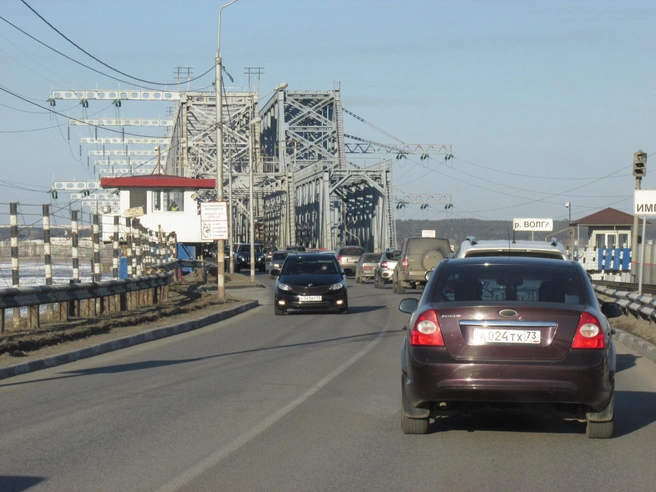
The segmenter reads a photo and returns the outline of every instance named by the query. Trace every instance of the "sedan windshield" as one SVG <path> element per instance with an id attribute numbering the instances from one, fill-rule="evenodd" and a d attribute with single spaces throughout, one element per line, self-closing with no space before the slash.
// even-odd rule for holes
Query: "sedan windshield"
<path id="1" fill-rule="evenodd" d="M 286 275 L 317 274 L 335 274 L 339 272 L 338 267 L 334 259 L 327 255 L 323 255 L 326 257 L 314 258 L 292 257 L 288 257 L 283 267 L 281 274 Z"/>
<path id="2" fill-rule="evenodd" d="M 238 249 L 238 253 L 243 254 L 250 254 L 250 244 L 241 244 Z M 256 253 L 260 253 L 261 251 L 261 245 L 255 243 L 254 248 L 254 252 Z"/>

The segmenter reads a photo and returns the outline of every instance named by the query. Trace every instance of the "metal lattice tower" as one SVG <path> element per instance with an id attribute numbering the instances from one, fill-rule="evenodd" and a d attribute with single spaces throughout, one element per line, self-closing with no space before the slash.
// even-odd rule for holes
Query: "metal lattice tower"
<path id="1" fill-rule="evenodd" d="M 450 154 L 450 146 L 406 144 L 397 139 L 393 145 L 381 144 L 344 134 L 344 113 L 363 120 L 342 107 L 340 89 L 329 91 L 276 91 L 258 112 L 258 92 L 223 91 L 224 157 L 224 189 L 229 191 L 233 207 L 232 228 L 234 241 L 245 241 L 249 231 L 249 156 L 250 122 L 259 114 L 262 119 L 259 130 L 254 135 L 254 212 L 258 241 L 279 247 L 289 244 L 303 244 L 308 247 L 334 249 L 341 244 L 360 244 L 370 251 L 395 246 L 394 197 L 392 191 L 392 161 L 388 158 L 367 169 L 361 169 L 347 161 L 347 154 L 412 154 Z M 154 150 L 134 150 L 135 145 L 159 145 L 157 155 L 166 174 L 199 178 L 216 176 L 216 94 L 206 92 L 148 91 L 99 91 L 52 91 L 52 99 L 111 100 L 169 101 L 174 104 L 173 117 L 165 120 L 129 119 L 70 120 L 70 125 L 131 126 L 166 127 L 168 136 L 149 139 L 103 138 L 83 139 L 83 144 L 103 145 L 102 149 L 88 152 L 100 158 L 93 163 L 100 167 L 100 175 L 147 174 L 155 170 Z M 76 192 L 96 185 L 59 182 L 59 189 Z M 216 199 L 212 190 L 199 193 L 201 200 Z M 111 144 L 119 149 L 108 149 Z M 347 138 L 357 143 L 345 142 Z"/>

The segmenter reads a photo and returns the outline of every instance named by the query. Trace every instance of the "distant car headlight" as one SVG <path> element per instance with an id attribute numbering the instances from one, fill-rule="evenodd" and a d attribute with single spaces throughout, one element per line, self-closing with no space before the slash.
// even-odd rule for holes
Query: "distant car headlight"
<path id="1" fill-rule="evenodd" d="M 244 259 L 245 261 L 245 257 L 244 256 L 240 254 L 241 255 L 237 255 L 237 257 L 238 259 L 243 261 Z"/>
<path id="2" fill-rule="evenodd" d="M 280 283 L 278 283 L 277 286 L 280 290 L 286 291 L 290 291 L 292 290 L 290 286 L 286 284 Z"/>
<path id="3" fill-rule="evenodd" d="M 336 283 L 330 286 L 328 290 L 335 291 L 343 288 L 344 286 L 344 284 L 340 282 L 341 283 Z"/>

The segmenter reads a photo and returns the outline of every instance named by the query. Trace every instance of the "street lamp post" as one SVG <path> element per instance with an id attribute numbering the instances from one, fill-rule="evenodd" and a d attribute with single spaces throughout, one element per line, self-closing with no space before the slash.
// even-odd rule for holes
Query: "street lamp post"
<path id="1" fill-rule="evenodd" d="M 217 180 L 217 201 L 223 201 L 223 143 L 222 112 L 222 62 L 220 48 L 221 20 L 222 10 L 238 0 L 232 0 L 219 9 L 218 20 L 217 43 L 217 51 L 215 63 L 216 115 L 217 124 L 216 129 Z M 224 253 L 224 240 L 220 238 L 217 242 L 217 280 L 218 296 L 219 302 L 225 302 Z M 230 229 L 230 223 L 227 228 Z"/>
<path id="2" fill-rule="evenodd" d="M 249 210 L 250 248 L 250 278 L 253 283 L 255 280 L 255 272 L 254 223 L 255 225 L 254 218 L 254 177 L 253 173 L 254 161 L 253 157 L 254 147 L 253 141 L 255 127 L 263 120 L 259 116 L 252 119 L 249 124 Z"/>
<path id="3" fill-rule="evenodd" d="M 574 257 L 573 250 L 573 233 L 571 217 L 571 202 L 567 202 L 566 201 L 565 206 L 568 210 L 568 223 L 569 239 L 570 257 Z"/>

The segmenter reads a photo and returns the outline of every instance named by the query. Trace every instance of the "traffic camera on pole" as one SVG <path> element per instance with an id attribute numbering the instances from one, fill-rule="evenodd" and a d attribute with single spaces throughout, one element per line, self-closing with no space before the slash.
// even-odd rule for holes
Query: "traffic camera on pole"
<path id="1" fill-rule="evenodd" d="M 633 175 L 637 178 L 642 178 L 646 176 L 646 172 L 647 154 L 641 150 L 640 150 L 634 154 L 633 165 Z"/>

